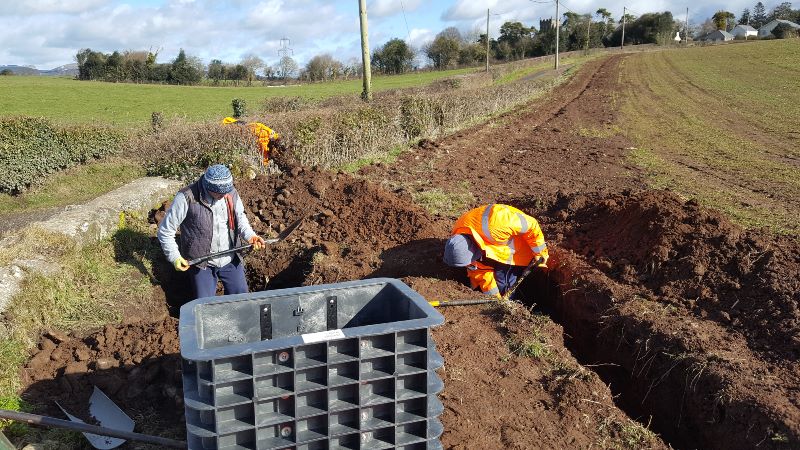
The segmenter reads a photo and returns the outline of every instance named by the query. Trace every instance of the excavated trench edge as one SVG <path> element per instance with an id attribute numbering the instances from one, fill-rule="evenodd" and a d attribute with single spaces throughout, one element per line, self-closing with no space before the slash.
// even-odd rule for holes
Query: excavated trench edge
<path id="1" fill-rule="evenodd" d="M 676 359 L 675 352 L 682 347 L 677 337 L 660 334 L 641 319 L 618 312 L 613 296 L 607 287 L 593 282 L 576 281 L 574 266 L 567 264 L 551 270 L 547 276 L 534 277 L 521 286 L 522 298 L 530 299 L 564 329 L 565 345 L 582 365 L 595 372 L 611 389 L 617 406 L 631 418 L 649 426 L 670 446 L 677 449 L 709 448 L 748 449 L 764 443 L 769 435 L 763 435 L 763 430 L 770 432 L 789 430 L 775 430 L 776 422 L 757 404 L 741 400 L 719 399 L 720 392 L 724 392 L 725 382 L 718 374 L 706 370 L 705 362 L 696 356 L 684 355 Z"/>

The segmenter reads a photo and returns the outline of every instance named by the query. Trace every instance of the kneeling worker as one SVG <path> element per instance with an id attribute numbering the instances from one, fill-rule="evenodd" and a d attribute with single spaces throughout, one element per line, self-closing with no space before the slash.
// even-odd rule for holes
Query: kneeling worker
<path id="1" fill-rule="evenodd" d="M 465 267 L 473 289 L 480 289 L 483 293 L 501 298 L 514 284 L 532 259 L 541 257 L 545 260 L 538 266 L 546 267 L 548 252 L 543 234 L 538 223 L 534 218 L 511 206 L 500 204 L 489 204 L 470 210 L 457 220 L 452 231 L 453 236 L 445 243 L 444 261 L 447 265 L 455 267 Z"/>
<path id="2" fill-rule="evenodd" d="M 212 165 L 198 180 L 177 193 L 165 217 L 159 226 L 157 235 L 165 256 L 177 271 L 188 271 L 193 289 L 195 298 L 212 296 L 216 294 L 217 280 L 221 281 L 226 295 L 248 292 L 242 256 L 238 253 L 226 255 L 190 267 L 186 258 L 190 260 L 243 245 L 243 241 L 250 243 L 257 251 L 265 246 L 264 240 L 253 231 L 245 214 L 243 204 L 233 185 L 233 176 L 225 165 Z M 180 245 L 176 242 L 175 235 L 180 228 Z"/>

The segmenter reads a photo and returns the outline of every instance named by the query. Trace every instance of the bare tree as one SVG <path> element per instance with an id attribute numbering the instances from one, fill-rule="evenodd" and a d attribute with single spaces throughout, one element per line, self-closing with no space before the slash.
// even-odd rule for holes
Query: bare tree
<path id="1" fill-rule="evenodd" d="M 283 56 L 278 64 L 278 70 L 280 78 L 284 79 L 292 77 L 297 73 L 298 69 L 298 64 L 294 60 L 294 59 L 288 56 Z"/>
<path id="2" fill-rule="evenodd" d="M 253 80 L 256 76 L 256 71 L 264 67 L 265 63 L 262 59 L 254 54 L 246 54 L 240 63 L 243 66 L 247 69 L 247 79 L 248 85 L 251 85 Z"/>

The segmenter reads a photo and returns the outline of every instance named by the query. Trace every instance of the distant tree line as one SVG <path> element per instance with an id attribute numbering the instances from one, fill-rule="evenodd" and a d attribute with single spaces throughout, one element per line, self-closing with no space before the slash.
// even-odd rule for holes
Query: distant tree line
<path id="1" fill-rule="evenodd" d="M 136 83 L 149 82 L 177 84 L 196 84 L 204 77 L 204 66 L 199 58 L 187 56 L 182 48 L 177 56 L 171 63 L 156 63 L 157 53 L 141 51 L 126 51 L 122 53 L 117 51 L 107 54 L 87 48 L 79 51 L 76 56 L 78 67 L 78 78 L 82 80 L 96 80 L 116 82 L 132 82 Z"/>
<path id="2" fill-rule="evenodd" d="M 354 58 L 345 63 L 326 53 L 314 56 L 302 67 L 291 57 L 285 56 L 272 67 L 254 54 L 247 55 L 238 63 L 230 64 L 214 58 L 206 67 L 197 57 L 187 55 L 182 49 L 172 62 L 157 63 L 157 52 L 133 51 L 102 53 L 86 48 L 76 54 L 80 79 L 119 82 L 145 82 L 179 84 L 197 84 L 205 79 L 212 84 L 231 83 L 252 84 L 254 80 L 274 80 L 297 79 L 311 82 L 347 79 L 361 76 L 362 63 Z M 624 44 L 668 44 L 684 24 L 675 20 L 670 12 L 647 13 L 637 17 L 630 14 L 615 19 L 605 7 L 591 13 L 579 14 L 568 10 L 559 20 L 540 20 L 538 28 L 515 20 L 503 23 L 496 38 L 491 38 L 488 43 L 488 58 L 498 63 L 555 53 L 556 44 L 556 27 L 559 27 L 559 50 L 570 51 L 622 45 L 622 23 L 625 23 Z M 373 50 L 371 57 L 372 71 L 382 74 L 402 74 L 427 66 L 436 71 L 480 65 L 487 60 L 487 36 L 477 30 L 467 34 L 450 26 L 437 34 L 432 41 L 417 50 L 401 38 L 394 38 Z M 800 10 L 793 10 L 789 2 L 780 3 L 767 14 L 763 3 L 758 2 L 751 11 L 746 7 L 737 23 L 748 23 L 756 28 L 774 19 L 800 20 Z M 695 32 L 699 34 L 718 29 L 732 29 L 737 22 L 734 13 L 720 10 Z"/>

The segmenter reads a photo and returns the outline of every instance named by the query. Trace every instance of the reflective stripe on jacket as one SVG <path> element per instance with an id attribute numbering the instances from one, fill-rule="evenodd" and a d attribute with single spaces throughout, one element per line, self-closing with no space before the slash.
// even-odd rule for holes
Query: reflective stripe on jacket
<path id="1" fill-rule="evenodd" d="M 546 262 L 549 256 L 544 237 L 538 222 L 532 217 L 509 205 L 497 204 L 490 204 L 470 210 L 459 218 L 453 228 L 452 234 L 464 234 L 471 235 L 484 252 L 486 258 L 509 265 L 527 266 L 535 256 L 543 256 Z"/>

